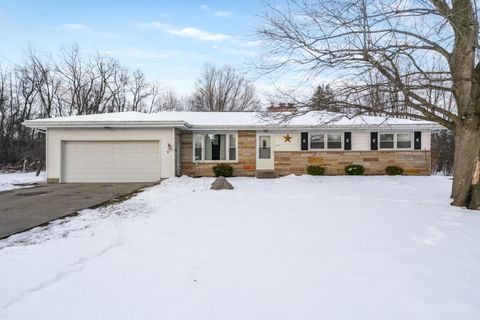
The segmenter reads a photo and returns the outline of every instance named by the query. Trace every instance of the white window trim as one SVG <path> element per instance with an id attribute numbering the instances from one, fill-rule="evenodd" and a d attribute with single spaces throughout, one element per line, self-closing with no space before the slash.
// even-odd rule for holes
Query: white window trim
<path id="1" fill-rule="evenodd" d="M 379 132 L 378 135 L 378 150 L 386 150 L 388 151 L 395 150 L 396 146 L 396 133 L 394 132 Z M 386 135 L 384 134 L 389 134 L 393 135 L 393 147 L 391 148 L 382 148 L 381 145 L 381 135 Z"/>
<path id="2" fill-rule="evenodd" d="M 400 131 L 395 133 L 395 149 L 398 150 L 413 150 L 414 148 L 414 132 L 402 132 Z M 410 147 L 408 148 L 398 148 L 397 143 L 397 135 L 400 134 L 410 134 Z"/>
<path id="3" fill-rule="evenodd" d="M 329 132 L 327 131 L 320 131 L 322 132 L 316 131 L 312 131 L 314 132 L 308 132 L 309 137 L 308 142 L 308 150 L 317 151 L 317 150 L 326 151 L 344 151 L 344 132 L 334 131 Z M 328 148 L 328 134 L 340 134 L 341 136 L 341 148 Z M 311 136 L 316 134 L 323 134 L 324 136 L 324 148 L 311 148 Z"/>
<path id="4" fill-rule="evenodd" d="M 308 135 L 308 149 L 311 150 L 325 150 L 326 148 L 326 134 L 323 132 L 309 132 Z M 321 135 L 319 134 L 323 134 L 323 138 L 324 148 L 311 148 L 311 136 L 314 135 Z"/>
<path id="5" fill-rule="evenodd" d="M 389 131 L 387 132 L 379 132 L 378 135 L 378 150 L 382 150 L 389 151 L 396 150 L 403 151 L 414 150 L 414 132 L 412 131 Z M 397 135 L 400 134 L 410 134 L 410 147 L 408 148 L 398 148 L 397 145 Z M 381 141 L 380 136 L 383 134 L 393 134 L 394 138 L 393 143 L 393 148 L 382 148 L 381 145 Z"/>
<path id="6" fill-rule="evenodd" d="M 203 132 L 192 132 L 192 162 L 195 163 L 239 163 L 238 156 L 238 132 L 224 131 L 207 131 Z M 205 136 L 209 134 L 226 134 L 226 157 L 229 158 L 230 141 L 229 136 L 231 135 L 235 136 L 235 152 L 236 152 L 235 156 L 236 160 L 205 160 Z M 195 136 L 199 136 L 197 135 L 202 135 L 201 144 L 201 160 L 195 160 Z"/>

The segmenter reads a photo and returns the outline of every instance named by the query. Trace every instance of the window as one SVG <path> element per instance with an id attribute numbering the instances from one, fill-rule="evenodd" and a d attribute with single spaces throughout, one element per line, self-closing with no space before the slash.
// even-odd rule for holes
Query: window
<path id="1" fill-rule="evenodd" d="M 327 148 L 330 149 L 341 149 L 342 147 L 342 134 L 340 133 L 328 133 L 327 136 Z"/>
<path id="2" fill-rule="evenodd" d="M 342 133 L 322 133 L 314 132 L 309 134 L 309 149 L 313 150 L 318 149 L 342 149 L 343 146 L 342 141 Z"/>
<path id="3" fill-rule="evenodd" d="M 411 134 L 409 133 L 398 133 L 397 136 L 397 148 L 400 149 L 407 149 L 411 148 Z"/>
<path id="4" fill-rule="evenodd" d="M 216 161 L 220 162 L 225 161 L 235 161 L 237 158 L 237 139 L 236 134 L 220 133 L 209 133 L 205 134 L 195 134 L 193 137 L 193 148 L 194 150 L 193 161 L 197 162 L 200 161 Z"/>
<path id="5" fill-rule="evenodd" d="M 394 135 L 393 133 L 389 133 L 387 134 L 382 134 L 378 135 L 381 137 L 379 138 L 380 144 L 380 149 L 393 149 L 394 147 Z"/>
<path id="6" fill-rule="evenodd" d="M 324 135 L 325 134 L 321 134 L 313 133 L 315 134 L 311 134 L 310 141 L 310 149 L 323 149 L 325 148 Z"/>
<path id="7" fill-rule="evenodd" d="M 226 134 L 206 134 L 205 137 L 205 160 L 226 160 Z"/>
<path id="8" fill-rule="evenodd" d="M 229 135 L 229 160 L 236 160 L 236 136 L 234 135 Z"/>
<path id="9" fill-rule="evenodd" d="M 412 146 L 412 133 L 380 133 L 379 135 L 380 149 L 410 149 Z"/>
<path id="10" fill-rule="evenodd" d="M 200 135 L 195 135 L 194 138 L 194 160 L 197 161 L 201 161 L 202 159 L 202 136 Z"/>

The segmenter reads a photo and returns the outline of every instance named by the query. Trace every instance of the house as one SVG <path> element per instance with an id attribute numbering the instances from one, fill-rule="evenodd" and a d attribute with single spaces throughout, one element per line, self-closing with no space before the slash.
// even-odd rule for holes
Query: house
<path id="1" fill-rule="evenodd" d="M 344 166 L 350 164 L 364 164 L 366 174 L 384 174 L 385 166 L 394 165 L 402 167 L 407 175 L 430 175 L 430 134 L 438 126 L 430 122 L 367 116 L 350 119 L 329 113 L 313 112 L 292 119 L 288 122 L 280 122 L 267 119 L 254 112 L 163 112 L 152 114 L 125 112 L 31 120 L 24 123 L 27 127 L 39 129 L 46 133 L 46 164 L 49 183 L 92 182 L 149 182 L 178 175 L 203 176 L 213 176 L 212 167 L 219 163 L 228 163 L 232 165 L 236 176 L 253 176 L 260 170 L 274 171 L 280 175 L 305 174 L 307 165 L 318 165 L 326 167 L 326 175 L 344 174 Z"/>

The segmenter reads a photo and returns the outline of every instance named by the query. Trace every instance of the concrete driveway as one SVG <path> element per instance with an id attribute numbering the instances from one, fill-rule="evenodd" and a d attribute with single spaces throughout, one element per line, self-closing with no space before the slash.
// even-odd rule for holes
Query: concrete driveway
<path id="1" fill-rule="evenodd" d="M 53 220 L 77 213 L 77 211 L 95 206 L 105 202 L 131 193 L 152 185 L 148 183 L 119 183 L 115 184 L 106 183 L 102 184 L 59 184 L 43 185 L 38 187 L 0 192 L 0 239 L 7 237 L 13 234 L 33 228 L 47 223 Z"/>

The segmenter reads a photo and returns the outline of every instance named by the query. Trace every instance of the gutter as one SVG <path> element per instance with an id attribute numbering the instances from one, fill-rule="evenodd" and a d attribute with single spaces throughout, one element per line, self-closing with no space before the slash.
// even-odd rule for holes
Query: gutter
<path id="1" fill-rule="evenodd" d="M 113 128 L 113 127 L 130 128 L 145 127 L 166 128 L 170 128 L 175 127 L 189 129 L 191 128 L 191 125 L 184 121 L 170 121 L 166 122 L 150 121 L 84 121 L 52 121 L 26 120 L 21 124 L 30 128 L 40 129 L 51 128 L 104 128 L 108 127 Z"/>
<path id="2" fill-rule="evenodd" d="M 303 125 L 249 125 L 215 126 L 211 125 L 207 126 L 197 125 L 191 126 L 191 130 L 203 131 L 210 130 L 220 130 L 224 131 L 239 130 L 257 130 L 278 131 L 289 130 L 296 131 L 335 130 L 369 130 L 376 129 L 374 130 L 409 129 L 435 130 L 442 129 L 444 127 L 436 124 L 392 124 L 370 125 L 363 124 L 361 125 L 324 125 L 320 124 L 318 125 L 311 125 L 307 126 Z"/>
<path id="3" fill-rule="evenodd" d="M 443 127 L 437 124 L 424 123 L 414 124 L 390 124 L 386 123 L 378 124 L 365 124 L 365 123 L 353 125 L 335 125 L 334 123 L 328 124 L 306 125 L 294 125 L 282 124 L 276 125 L 272 124 L 250 125 L 192 125 L 184 121 L 97 121 L 54 121 L 54 122 L 34 120 L 26 120 L 21 125 L 39 130 L 43 130 L 46 128 L 171 128 L 173 127 L 182 129 L 202 131 L 209 130 L 229 131 L 234 130 L 269 130 L 273 131 L 286 130 L 298 131 L 305 130 L 349 130 L 383 130 L 400 129 L 411 130 L 415 129 L 434 130 L 442 129 Z"/>

